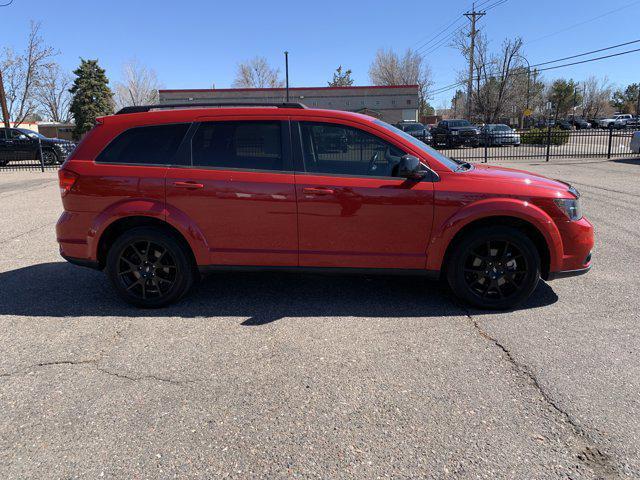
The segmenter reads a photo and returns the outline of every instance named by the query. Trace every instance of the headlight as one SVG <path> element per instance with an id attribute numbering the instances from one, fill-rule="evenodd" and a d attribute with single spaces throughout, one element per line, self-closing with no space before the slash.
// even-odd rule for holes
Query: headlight
<path id="1" fill-rule="evenodd" d="M 581 219 L 583 215 L 582 210 L 581 203 L 579 197 L 574 199 L 554 199 L 554 201 L 560 210 L 572 221 L 576 221 Z"/>

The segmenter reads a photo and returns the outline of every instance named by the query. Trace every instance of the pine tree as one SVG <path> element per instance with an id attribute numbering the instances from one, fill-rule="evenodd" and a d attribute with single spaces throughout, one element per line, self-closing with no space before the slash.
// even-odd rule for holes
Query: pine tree
<path id="1" fill-rule="evenodd" d="M 97 117 L 113 113 L 113 94 L 108 85 L 109 82 L 104 69 L 100 68 L 97 60 L 87 60 L 81 59 L 81 65 L 73 72 L 76 76 L 73 86 L 69 91 L 72 95 L 72 99 L 70 111 L 75 121 L 74 136 L 79 138 L 93 127 Z"/>
<path id="2" fill-rule="evenodd" d="M 354 81 L 351 77 L 352 70 L 348 69 L 343 74 L 341 64 L 336 70 L 336 71 L 333 75 L 333 80 L 327 83 L 329 87 L 345 87 L 352 86 Z"/>

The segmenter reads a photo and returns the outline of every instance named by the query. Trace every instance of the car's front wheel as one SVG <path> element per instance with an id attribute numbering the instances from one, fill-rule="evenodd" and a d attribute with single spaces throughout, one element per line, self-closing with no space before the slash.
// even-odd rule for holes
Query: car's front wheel
<path id="1" fill-rule="evenodd" d="M 194 266 L 185 248 L 180 241 L 168 232 L 156 227 L 136 227 L 119 236 L 108 252 L 106 264 L 107 273 L 118 294 L 126 301 L 136 306 L 144 308 L 156 308 L 165 306 L 178 300 L 191 288 L 196 275 Z"/>
<path id="2" fill-rule="evenodd" d="M 473 231 L 463 237 L 455 246 L 449 258 L 447 269 L 448 282 L 453 291 L 461 300 L 475 307 L 486 309 L 507 309 L 515 307 L 527 299 L 535 289 L 540 277 L 541 263 L 539 254 L 533 242 L 521 231 L 510 227 L 500 226 L 481 228 Z"/>
<path id="3" fill-rule="evenodd" d="M 54 150 L 50 149 L 42 149 L 42 159 L 44 164 L 47 165 L 54 165 L 58 163 L 58 156 L 56 152 Z"/>

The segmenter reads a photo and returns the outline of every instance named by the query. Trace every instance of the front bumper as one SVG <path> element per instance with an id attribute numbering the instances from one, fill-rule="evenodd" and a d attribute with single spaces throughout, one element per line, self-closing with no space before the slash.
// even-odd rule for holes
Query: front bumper
<path id="1" fill-rule="evenodd" d="M 577 276 L 583 275 L 589 272 L 591 268 L 591 264 L 587 267 L 583 268 L 574 270 L 570 270 L 555 272 L 550 272 L 546 280 L 550 281 L 563 278 L 567 278 Z"/>

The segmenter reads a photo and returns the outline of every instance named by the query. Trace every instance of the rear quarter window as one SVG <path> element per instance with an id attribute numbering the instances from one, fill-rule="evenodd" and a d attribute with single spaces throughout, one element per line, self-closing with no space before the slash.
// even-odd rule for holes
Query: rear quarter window
<path id="1" fill-rule="evenodd" d="M 134 127 L 123 132 L 112 141 L 108 145 L 96 158 L 96 162 L 103 163 L 156 165 L 168 165 L 173 164 L 176 153 L 190 125 L 191 124 L 174 124 L 138 127 Z"/>

